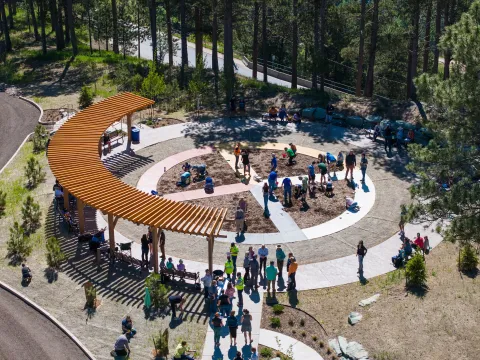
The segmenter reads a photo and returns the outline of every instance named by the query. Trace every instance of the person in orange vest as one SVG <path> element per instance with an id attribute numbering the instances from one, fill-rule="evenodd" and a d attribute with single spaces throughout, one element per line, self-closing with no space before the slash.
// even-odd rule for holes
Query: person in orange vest
<path id="1" fill-rule="evenodd" d="M 298 269 L 298 265 L 295 258 L 293 256 L 291 259 L 291 262 L 288 269 L 289 287 L 289 291 L 295 290 L 296 288 L 296 282 L 295 278 L 297 269 Z"/>
<path id="2" fill-rule="evenodd" d="M 238 167 L 239 158 L 241 153 L 240 143 L 237 143 L 234 148 L 235 164 L 235 169 L 239 168 Z"/>

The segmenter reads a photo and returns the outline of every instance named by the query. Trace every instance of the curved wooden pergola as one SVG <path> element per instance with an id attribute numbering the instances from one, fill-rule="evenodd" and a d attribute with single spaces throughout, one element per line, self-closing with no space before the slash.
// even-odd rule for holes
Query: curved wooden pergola
<path id="1" fill-rule="evenodd" d="M 127 125 L 128 141 L 131 142 L 132 114 L 153 104 L 151 100 L 129 93 L 121 93 L 93 105 L 75 115 L 60 128 L 51 139 L 48 151 L 48 161 L 53 174 L 63 186 L 66 206 L 68 206 L 68 197 L 70 193 L 77 198 L 79 228 L 82 234 L 85 230 L 83 209 L 86 204 L 108 214 L 109 242 L 111 250 L 115 248 L 114 229 L 119 217 L 133 222 L 151 226 L 154 234 L 154 270 L 158 273 L 158 247 L 159 229 L 194 235 L 206 236 L 208 240 L 209 264 L 212 268 L 212 255 L 214 238 L 219 236 L 228 209 L 204 207 L 170 200 L 148 194 L 124 183 L 110 172 L 101 161 L 102 149 L 102 137 L 105 130 L 114 123 L 127 116 Z"/>

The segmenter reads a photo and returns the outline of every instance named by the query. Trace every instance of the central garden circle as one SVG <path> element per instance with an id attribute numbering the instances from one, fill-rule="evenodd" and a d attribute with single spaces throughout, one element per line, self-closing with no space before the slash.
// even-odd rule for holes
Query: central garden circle
<path id="1" fill-rule="evenodd" d="M 215 239 L 221 242 L 237 242 L 247 244 L 273 244 L 303 241 L 332 234 L 353 225 L 365 216 L 375 204 L 375 187 L 368 175 L 364 183 L 360 182 L 361 174 L 359 170 L 354 171 L 354 183 L 345 181 L 345 170 L 337 172 L 332 178 L 335 189 L 333 197 L 327 197 L 319 188 L 320 173 L 317 166 L 319 154 L 324 152 L 307 147 L 297 146 L 296 162 L 292 165 L 288 165 L 288 160 L 284 156 L 284 149 L 289 144 L 275 143 L 243 143 L 241 147 L 250 149 L 251 174 L 245 178 L 241 161 L 237 170 L 235 166 L 235 158 L 233 154 L 233 144 L 227 143 L 212 147 L 206 147 L 184 151 L 171 156 L 155 164 L 142 175 L 137 184 L 137 188 L 148 193 L 155 191 L 160 195 L 169 199 L 202 206 L 211 206 L 228 209 L 227 218 L 223 225 L 221 233 L 227 237 Z M 269 201 L 270 218 L 263 217 L 264 203 L 262 188 L 270 172 L 272 153 L 276 156 L 278 164 L 278 182 L 280 187 L 284 177 L 289 177 L 293 184 L 301 184 L 301 178 L 307 176 L 307 167 L 315 160 L 317 190 L 313 196 L 307 195 L 305 203 L 299 198 L 292 197 L 292 205 L 284 206 L 283 190 L 279 187 Z M 182 166 L 187 162 L 191 165 L 206 165 L 208 176 L 212 178 L 215 184 L 214 194 L 207 194 L 204 190 L 205 179 L 201 178 L 197 181 L 191 181 L 189 185 L 183 186 L 177 185 L 183 172 Z M 247 230 L 244 234 L 236 235 L 234 217 L 236 207 L 242 197 L 247 203 Z M 359 212 L 345 211 L 345 197 L 352 197 L 360 206 Z M 197 180 L 193 170 L 192 179 Z"/>

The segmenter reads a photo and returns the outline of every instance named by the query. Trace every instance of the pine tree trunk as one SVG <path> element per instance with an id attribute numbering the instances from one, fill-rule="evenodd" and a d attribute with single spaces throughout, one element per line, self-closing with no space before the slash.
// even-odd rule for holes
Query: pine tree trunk
<path id="1" fill-rule="evenodd" d="M 14 29 L 14 23 L 13 14 L 12 1 L 14 0 L 5 0 L 7 1 L 9 13 L 8 17 L 9 25 L 10 29 Z"/>
<path id="2" fill-rule="evenodd" d="M 28 0 L 28 3 L 34 31 L 35 41 L 39 41 L 40 40 L 40 36 L 38 30 L 38 29 L 35 12 L 33 0 Z"/>
<path id="3" fill-rule="evenodd" d="M 449 21 L 450 17 L 450 1 L 448 0 L 446 0 L 445 7 L 444 23 L 444 27 L 446 27 L 450 25 Z M 445 66 L 446 61 L 447 63 L 447 58 L 449 57 L 449 53 L 448 50 L 445 50 L 444 57 L 444 79 L 447 79 L 449 76 L 449 67 Z M 448 73 L 445 73 L 445 69 L 446 71 Z"/>
<path id="4" fill-rule="evenodd" d="M 115 54 L 119 54 L 119 45 L 118 26 L 117 5 L 117 1 L 115 0 L 111 0 L 112 10 L 112 21 L 113 29 L 112 27 L 113 33 L 113 50 Z"/>
<path id="5" fill-rule="evenodd" d="M 200 5 L 196 5 L 198 6 L 195 6 L 195 50 L 196 64 L 198 65 L 199 61 L 203 61 L 203 33 L 202 10 L 200 6 Z"/>
<path id="6" fill-rule="evenodd" d="M 442 0 L 437 0 L 436 5 L 436 10 L 435 31 L 435 42 L 434 59 L 432 71 L 434 73 L 438 73 L 439 53 L 440 53 L 439 48 L 439 44 L 441 33 L 441 29 L 442 7 Z"/>
<path id="7" fill-rule="evenodd" d="M 57 41 L 56 46 L 57 44 L 57 50 L 61 50 L 65 48 L 65 43 L 63 27 L 63 23 L 62 8 L 61 2 L 60 0 L 57 4 L 57 0 L 52 0 L 57 8 L 57 13 L 58 25 L 57 30 L 58 32 L 56 33 Z"/>
<path id="8" fill-rule="evenodd" d="M 157 13 L 156 4 L 156 0 L 149 0 L 150 29 L 151 33 L 152 56 L 152 59 L 155 67 L 156 69 L 158 65 L 157 52 L 157 32 L 156 23 Z"/>
<path id="9" fill-rule="evenodd" d="M 90 53 L 93 54 L 92 38 L 92 34 L 91 17 L 90 8 L 88 8 L 87 11 L 88 23 L 89 41 Z"/>
<path id="10" fill-rule="evenodd" d="M 362 96 L 362 82 L 363 72 L 364 50 L 365 28 L 365 16 L 366 0 L 361 0 L 361 7 L 360 28 L 360 32 L 359 53 L 357 67 L 356 90 L 356 96 Z"/>
<path id="11" fill-rule="evenodd" d="M 0 0 L 0 9 L 2 21 L 4 37 L 5 39 L 6 51 L 8 52 L 12 51 L 12 45 L 9 33 L 8 24 L 6 19 L 6 15 L 5 8 L 4 0 Z"/>
<path id="12" fill-rule="evenodd" d="M 256 0 L 254 3 L 253 28 L 253 38 L 252 61 L 252 78 L 257 79 L 258 65 L 258 42 L 259 20 L 259 14 L 260 8 L 258 0 Z"/>
<path id="13" fill-rule="evenodd" d="M 71 41 L 70 36 L 70 27 L 68 13 L 67 4 L 67 0 L 60 0 L 58 1 L 63 1 L 63 7 L 65 23 L 65 43 L 67 44 Z"/>
<path id="14" fill-rule="evenodd" d="M 432 5 L 432 0 L 429 0 L 428 4 L 427 5 L 426 22 L 425 29 L 424 48 L 423 57 L 423 73 L 427 73 L 428 71 L 429 60 L 430 46 L 431 25 Z"/>
<path id="15" fill-rule="evenodd" d="M 319 65 L 318 67 L 319 55 L 319 39 L 320 35 L 319 34 L 320 30 L 319 25 L 320 1 L 321 0 L 314 0 L 314 13 L 313 17 L 314 25 L 314 47 L 312 55 L 313 55 L 312 60 L 312 88 L 317 90 L 318 86 L 318 71 Z"/>
<path id="16" fill-rule="evenodd" d="M 173 65 L 173 50 L 174 52 L 173 45 L 172 25 L 171 14 L 171 0 L 166 0 L 165 4 L 166 12 L 167 33 L 168 51 L 169 66 L 171 71 Z"/>
<path id="17" fill-rule="evenodd" d="M 448 79 L 450 75 L 450 67 L 451 59 L 452 53 L 451 55 L 451 50 L 447 50 L 445 53 L 444 72 L 444 79 Z M 449 11 L 448 24 L 449 25 L 451 25 L 455 23 L 456 19 L 456 0 L 452 0 Z M 447 19 L 447 15 L 446 13 L 446 17 Z"/>
<path id="18" fill-rule="evenodd" d="M 72 46 L 73 56 L 75 56 L 78 54 L 78 50 L 77 41 L 75 30 L 75 26 L 73 14 L 73 8 L 72 1 L 74 0 L 67 0 L 68 21 L 70 30 L 69 32 Z"/>
<path id="19" fill-rule="evenodd" d="M 218 87 L 219 79 L 218 54 L 218 12 L 217 7 L 218 5 L 217 0 L 213 0 L 212 3 L 213 18 L 212 27 L 212 67 L 214 74 L 214 81 L 215 95 L 216 101 L 218 104 L 219 90 L 219 85 Z"/>
<path id="20" fill-rule="evenodd" d="M 39 16 L 40 14 L 41 33 L 42 53 L 44 55 L 48 54 L 47 53 L 46 35 L 46 31 L 45 26 L 46 26 L 45 22 L 46 18 L 45 13 L 45 0 L 36 0 L 39 2 L 40 12 Z"/>
<path id="21" fill-rule="evenodd" d="M 180 0 L 180 7 L 181 29 L 181 87 L 184 88 L 187 86 L 186 81 L 185 71 L 188 66 L 188 61 L 187 38 L 187 32 L 186 13 L 186 9 L 185 0 Z"/>
<path id="22" fill-rule="evenodd" d="M 320 45 L 319 49 L 320 69 L 320 91 L 324 92 L 325 82 L 325 77 L 326 69 L 327 65 L 325 57 L 325 44 L 326 22 L 327 0 L 322 0 L 320 11 Z"/>
<path id="23" fill-rule="evenodd" d="M 262 41 L 263 63 L 263 80 L 266 84 L 268 81 L 268 54 L 267 23 L 267 5 L 266 0 L 262 0 Z"/>
<path id="24" fill-rule="evenodd" d="M 56 45 L 57 50 L 61 50 L 62 49 L 61 44 L 61 39 L 62 41 L 64 40 L 60 38 L 59 31 L 59 25 L 57 11 L 57 5 L 55 0 L 49 0 L 49 5 L 50 9 L 52 26 L 52 30 L 55 31 L 55 35 Z M 63 38 L 63 34 L 62 32 L 62 36 Z"/>
<path id="25" fill-rule="evenodd" d="M 297 77 L 298 79 L 297 71 L 298 49 L 298 0 L 293 0 L 292 7 L 293 16 L 292 23 L 292 69 L 291 88 L 296 90 L 297 86 Z"/>
<path id="26" fill-rule="evenodd" d="M 378 36 L 378 26 L 379 4 L 380 0 L 374 0 L 372 21 L 371 36 L 370 46 L 369 61 L 366 82 L 365 87 L 364 96 L 369 97 L 373 97 L 374 81 L 374 71 L 376 55 L 377 44 Z"/>
<path id="27" fill-rule="evenodd" d="M 228 108 L 229 101 L 233 95 L 234 86 L 234 82 L 233 53 L 233 30 L 232 26 L 233 16 L 233 0 L 225 0 L 224 27 L 224 71 L 226 86 L 226 96 L 225 100 Z"/>
<path id="28" fill-rule="evenodd" d="M 418 57 L 418 49 L 419 31 L 420 9 L 420 1 L 416 0 L 414 6 L 414 10 L 412 22 L 413 27 L 413 31 L 411 35 L 411 50 L 409 54 L 409 60 L 410 60 L 408 81 L 407 88 L 407 99 L 411 98 L 414 99 L 416 95 L 415 90 L 415 86 L 413 81 L 417 75 Z"/>
<path id="29" fill-rule="evenodd" d="M 137 56 L 139 60 L 141 57 L 141 51 L 140 47 L 141 43 L 141 37 L 140 14 L 140 2 L 137 0 Z"/>

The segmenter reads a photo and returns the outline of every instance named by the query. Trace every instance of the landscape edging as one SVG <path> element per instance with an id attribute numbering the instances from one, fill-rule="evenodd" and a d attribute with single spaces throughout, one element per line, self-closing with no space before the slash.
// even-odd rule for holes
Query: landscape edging
<path id="1" fill-rule="evenodd" d="M 41 120 L 43 116 L 43 108 L 34 101 L 29 99 L 22 96 L 19 96 L 19 99 L 23 100 L 31 104 L 37 108 L 40 112 L 40 117 L 39 115 L 38 123 L 43 125 L 47 125 L 47 123 L 46 122 L 42 122 Z"/>
<path id="2" fill-rule="evenodd" d="M 57 319 L 44 309 L 40 306 L 18 291 L 1 281 L 0 282 L 0 288 L 4 289 L 21 300 L 44 316 L 49 320 L 70 338 L 81 350 L 90 360 L 96 360 L 95 356 L 84 346 L 78 338 L 74 335 L 61 323 Z"/>

